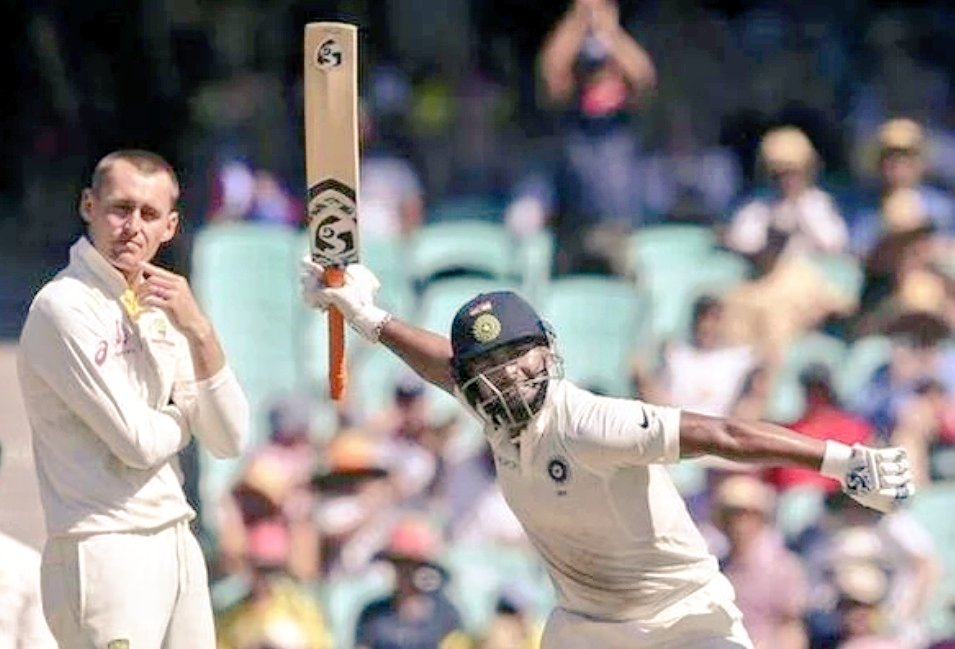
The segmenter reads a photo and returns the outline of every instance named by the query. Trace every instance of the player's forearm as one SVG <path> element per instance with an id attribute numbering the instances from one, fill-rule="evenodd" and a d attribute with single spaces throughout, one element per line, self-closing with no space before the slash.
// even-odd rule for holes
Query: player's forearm
<path id="1" fill-rule="evenodd" d="M 731 460 L 743 462 L 795 465 L 819 471 L 825 452 L 825 442 L 799 434 L 784 427 L 760 421 L 753 421 L 734 418 L 722 419 L 684 412 L 681 418 L 680 436 L 681 456 L 713 455 Z"/>
<path id="2" fill-rule="evenodd" d="M 452 353 L 450 341 L 445 337 L 409 324 L 393 317 L 382 327 L 380 341 L 403 360 L 410 367 L 424 379 L 449 392 L 453 391 L 453 382 L 451 374 L 451 361 Z"/>
<path id="3" fill-rule="evenodd" d="M 217 374 L 225 365 L 225 356 L 211 323 L 204 317 L 201 322 L 183 331 L 188 341 L 194 369 L 196 381 L 210 378 Z"/>
<path id="4" fill-rule="evenodd" d="M 215 457 L 222 458 L 238 457 L 249 438 L 250 418 L 250 409 L 244 393 L 231 368 L 225 367 L 210 378 L 198 382 L 196 388 L 196 407 L 194 417 L 190 417 L 190 427 L 203 444 Z"/>

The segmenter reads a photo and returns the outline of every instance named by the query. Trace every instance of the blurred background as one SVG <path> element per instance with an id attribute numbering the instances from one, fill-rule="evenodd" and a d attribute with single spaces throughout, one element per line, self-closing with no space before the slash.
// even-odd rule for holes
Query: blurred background
<path id="1" fill-rule="evenodd" d="M 183 184 L 183 232 L 162 254 L 161 263 L 188 276 L 253 404 L 255 445 L 239 462 L 213 461 L 195 447 L 183 453 L 186 485 L 209 561 L 222 647 L 241 649 L 336 647 L 532 649 L 554 593 L 494 482 L 493 462 L 478 430 L 450 398 L 410 377 L 388 353 L 349 338 L 350 396 L 339 406 L 327 400 L 326 323 L 298 302 L 297 262 L 307 248 L 303 232 L 302 26 L 312 20 L 343 20 L 359 24 L 362 159 L 360 211 L 362 260 L 382 279 L 381 303 L 407 320 L 445 332 L 457 307 L 480 289 L 512 287 L 526 295 L 554 325 L 568 377 L 597 392 L 786 423 L 809 435 L 908 447 L 921 489 L 909 508 L 877 519 L 838 495 L 835 484 L 801 471 L 763 471 L 701 459 L 671 469 L 694 515 L 734 583 L 752 635 L 761 649 L 954 646 L 955 631 L 955 408 L 955 254 L 955 51 L 949 46 L 955 11 L 947 2 L 797 2 L 442 0 L 151 0 L 23 3 L 3 2 L 9 29 L 0 103 L 0 437 L 6 450 L 0 476 L 0 529 L 37 548 L 44 542 L 27 429 L 15 376 L 16 343 L 32 294 L 66 262 L 68 247 L 83 231 L 75 206 L 97 160 L 115 148 L 151 148 L 173 162 Z"/>

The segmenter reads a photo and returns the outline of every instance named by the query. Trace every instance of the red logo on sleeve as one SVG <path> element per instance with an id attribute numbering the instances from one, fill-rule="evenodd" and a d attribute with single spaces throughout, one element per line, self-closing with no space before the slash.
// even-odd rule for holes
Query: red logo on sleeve
<path id="1" fill-rule="evenodd" d="M 94 360 L 97 366 L 100 366 L 104 363 L 107 356 L 108 348 L 108 342 L 104 340 L 99 343 L 96 352 L 94 356 Z"/>

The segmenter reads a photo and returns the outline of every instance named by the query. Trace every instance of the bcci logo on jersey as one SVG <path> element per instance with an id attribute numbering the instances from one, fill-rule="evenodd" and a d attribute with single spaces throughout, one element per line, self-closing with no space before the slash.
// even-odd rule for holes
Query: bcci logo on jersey
<path id="1" fill-rule="evenodd" d="M 553 459 L 548 463 L 547 470 L 549 476 L 553 481 L 559 485 L 566 483 L 570 477 L 570 470 L 566 460 L 560 457 L 558 457 Z"/>

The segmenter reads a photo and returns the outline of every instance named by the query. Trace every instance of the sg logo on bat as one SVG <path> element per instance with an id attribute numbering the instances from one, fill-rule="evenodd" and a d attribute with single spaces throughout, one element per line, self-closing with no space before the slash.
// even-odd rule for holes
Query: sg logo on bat
<path id="1" fill-rule="evenodd" d="M 340 45 L 333 38 L 329 38 L 321 43 L 316 51 L 315 58 L 315 62 L 318 68 L 323 70 L 327 70 L 338 67 L 342 64 L 343 58 L 343 53 Z"/>
<path id="2" fill-rule="evenodd" d="M 353 263 L 358 261 L 357 242 L 354 237 L 357 231 L 355 194 L 353 189 L 342 183 L 333 179 L 326 179 L 309 189 L 307 211 L 312 242 L 313 258 L 318 262 L 324 265 L 343 263 Z"/>

